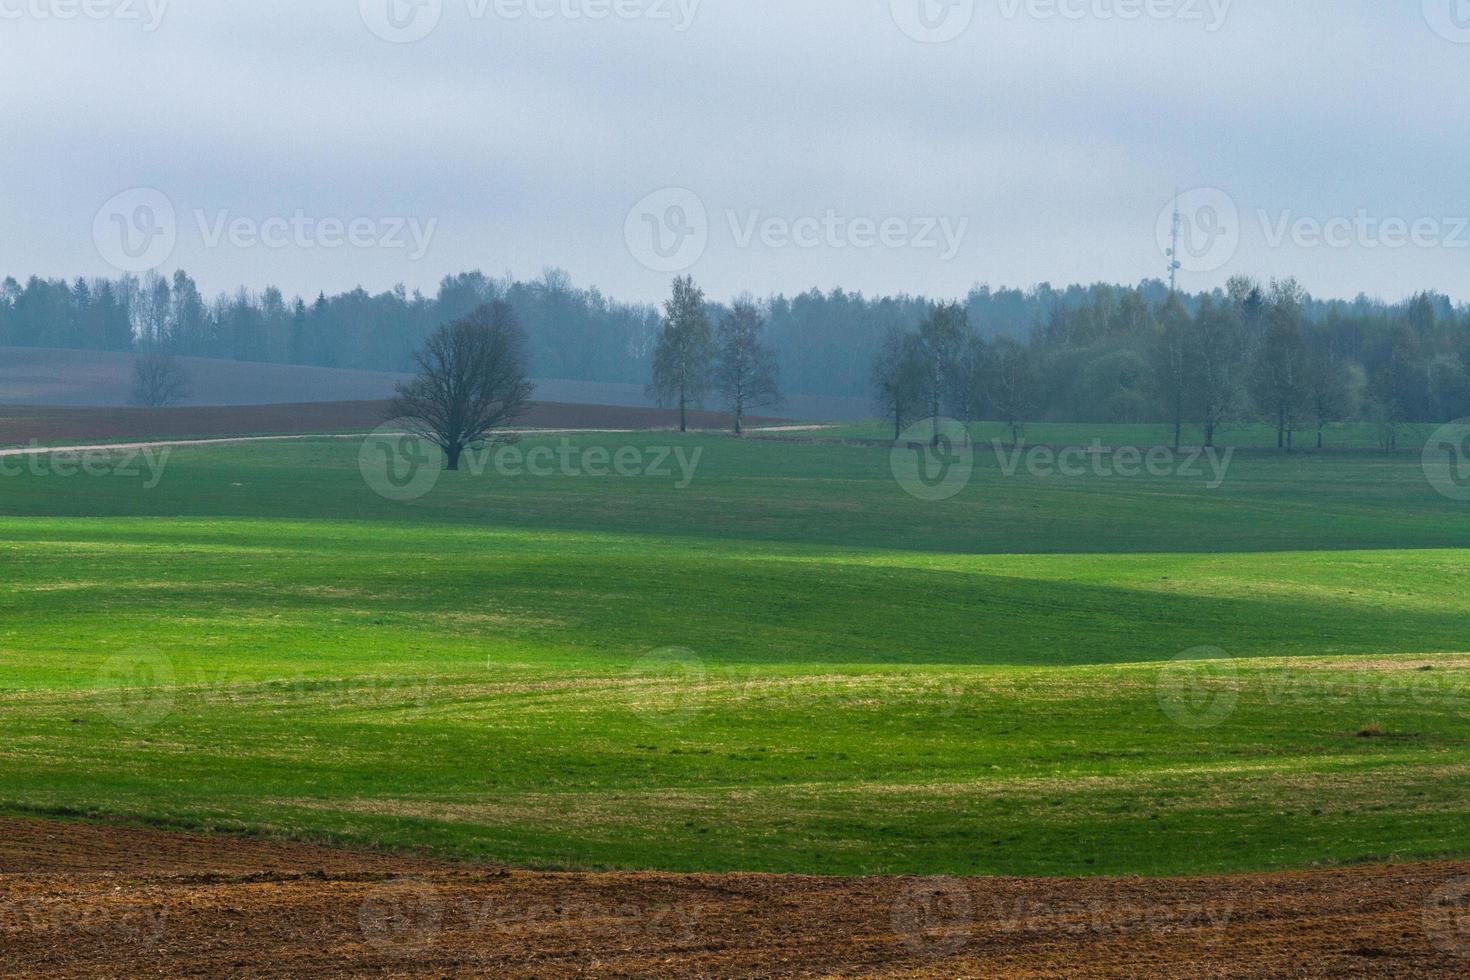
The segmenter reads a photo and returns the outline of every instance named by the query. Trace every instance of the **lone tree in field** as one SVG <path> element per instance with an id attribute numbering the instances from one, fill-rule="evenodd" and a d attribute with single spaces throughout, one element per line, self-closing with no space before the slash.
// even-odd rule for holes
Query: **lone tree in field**
<path id="1" fill-rule="evenodd" d="M 871 379 L 874 403 L 882 417 L 893 422 L 896 441 L 902 436 L 905 422 L 916 417 L 924 410 L 927 370 L 927 365 L 918 337 L 895 327 L 890 329 L 883 337 L 873 364 Z"/>
<path id="2" fill-rule="evenodd" d="M 1261 345 L 1256 355 L 1250 387 L 1257 409 L 1276 429 L 1279 449 L 1292 450 L 1294 433 L 1306 416 L 1310 374 L 1303 325 L 1303 308 L 1304 292 L 1294 279 L 1272 283 Z"/>
<path id="3" fill-rule="evenodd" d="M 1189 344 L 1192 321 L 1177 295 L 1171 293 L 1160 314 L 1159 326 L 1150 339 L 1149 348 L 1153 387 L 1171 425 L 1173 436 L 1173 446 L 1176 451 L 1180 448 L 1188 398 L 1193 388 Z"/>
<path id="4" fill-rule="evenodd" d="M 779 406 L 783 401 L 779 388 L 779 369 L 774 353 L 763 343 L 764 319 L 754 300 L 747 295 L 737 299 L 732 310 L 721 322 L 717 331 L 714 379 L 716 387 L 732 410 L 735 435 L 742 434 L 746 409 Z"/>
<path id="5" fill-rule="evenodd" d="M 1013 445 L 1020 445 L 1025 422 L 1034 410 L 1039 400 L 1040 380 L 1031 348 L 1012 338 L 1003 336 L 996 339 L 989 349 L 987 377 L 987 389 L 992 409 L 996 417 L 1010 428 Z"/>
<path id="6" fill-rule="evenodd" d="M 964 308 L 957 303 L 933 305 L 918 331 L 918 343 L 924 366 L 923 393 L 926 411 L 932 422 L 932 445 L 937 448 L 940 442 L 940 421 L 945 405 L 957 402 L 959 362 L 971 332 L 969 320 Z"/>
<path id="7" fill-rule="evenodd" d="M 178 360 L 171 355 L 163 353 L 144 353 L 134 361 L 133 384 L 131 400 L 134 405 L 153 408 L 178 405 L 190 397 L 192 389 L 189 373 Z"/>
<path id="8" fill-rule="evenodd" d="M 511 424 L 526 412 L 533 387 L 528 379 L 525 339 L 510 304 L 498 299 L 437 330 L 414 357 L 419 375 L 409 383 L 399 385 L 389 415 L 403 423 L 408 431 L 436 445 L 444 452 L 448 470 L 458 470 L 463 451 L 490 438 L 493 431 Z"/>
<path id="9" fill-rule="evenodd" d="M 687 432 L 687 410 L 690 405 L 700 406 L 711 382 L 711 365 L 714 352 L 714 336 L 705 307 L 704 294 L 695 284 L 691 276 L 674 279 L 672 296 L 666 303 L 654 354 L 652 380 L 647 390 L 661 407 L 676 404 L 679 410 L 680 432 Z"/>

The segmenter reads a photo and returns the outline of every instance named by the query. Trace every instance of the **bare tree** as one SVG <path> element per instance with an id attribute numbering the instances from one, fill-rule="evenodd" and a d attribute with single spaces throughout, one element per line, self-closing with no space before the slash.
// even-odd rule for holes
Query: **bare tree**
<path id="1" fill-rule="evenodd" d="M 458 470 L 463 451 L 491 439 L 493 431 L 511 424 L 527 411 L 533 387 L 528 379 L 525 339 L 510 305 L 501 299 L 481 306 L 467 316 L 442 327 L 427 339 L 424 348 L 413 356 L 419 373 L 413 381 L 399 385 L 389 416 L 402 422 L 408 431 L 436 445 L 444 452 L 448 470 Z"/>
<path id="2" fill-rule="evenodd" d="M 1188 344 L 1191 327 L 1191 318 L 1176 294 L 1171 293 L 1160 315 L 1160 325 L 1150 342 L 1153 386 L 1165 410 L 1173 432 L 1173 445 L 1176 451 L 1180 448 L 1187 396 L 1190 390 L 1190 366 Z"/>
<path id="3" fill-rule="evenodd" d="M 987 390 L 993 410 L 999 420 L 1007 424 L 1011 429 L 1013 444 L 1019 446 L 1025 421 L 1036 407 L 1039 381 L 1032 350 L 1013 338 L 1001 336 L 990 346 Z"/>
<path id="4" fill-rule="evenodd" d="M 714 351 L 714 337 L 705 307 L 704 295 L 691 278 L 686 276 L 674 280 L 672 297 L 667 301 L 654 354 L 652 379 L 647 391 L 662 406 L 676 404 L 679 410 L 680 432 L 687 432 L 687 410 L 690 405 L 701 406 L 711 381 L 711 362 Z"/>
<path id="5" fill-rule="evenodd" d="M 748 294 L 737 299 L 731 312 L 720 322 L 716 337 L 715 385 L 731 407 L 735 435 L 742 435 L 744 416 L 748 408 L 777 406 L 783 401 L 779 388 L 779 368 L 774 353 L 763 343 L 764 319 L 754 300 Z"/>
<path id="6" fill-rule="evenodd" d="M 897 328 L 892 328 L 885 334 L 874 362 L 871 379 L 874 401 L 883 418 L 894 422 L 895 440 L 900 439 L 906 421 L 916 416 L 923 410 L 926 372 L 926 365 L 918 338 Z"/>
<path id="7" fill-rule="evenodd" d="M 933 305 L 918 332 L 918 341 L 925 365 L 924 382 L 925 408 L 933 423 L 932 444 L 937 448 L 940 442 L 940 419 L 946 404 L 954 404 L 957 400 L 959 360 L 971 333 L 969 320 L 964 308 L 957 303 Z"/>
<path id="8" fill-rule="evenodd" d="M 144 353 L 135 358 L 131 399 L 134 405 L 145 407 L 166 407 L 180 404 L 192 395 L 192 387 L 190 377 L 183 365 L 172 355 L 161 353 Z"/>
<path id="9" fill-rule="evenodd" d="M 1357 411 L 1358 392 L 1353 373 L 1346 359 L 1342 357 L 1330 337 L 1323 331 L 1318 331 L 1309 337 L 1309 349 L 1306 362 L 1305 398 L 1307 414 L 1316 428 L 1316 447 L 1319 451 L 1325 447 L 1325 431 L 1328 424 L 1341 421 Z"/>
<path id="10" fill-rule="evenodd" d="M 1209 296 L 1203 299 L 1198 313 L 1193 320 L 1189 336 L 1188 351 L 1190 362 L 1191 399 L 1203 432 L 1205 447 L 1213 447 L 1219 428 L 1236 416 L 1242 399 L 1242 380 L 1246 355 L 1241 322 L 1235 305 L 1229 301 L 1217 306 Z"/>
<path id="11" fill-rule="evenodd" d="M 1293 437 L 1306 414 L 1310 373 L 1303 327 L 1303 310 L 1304 292 L 1294 279 L 1272 283 L 1265 318 L 1265 329 L 1256 358 L 1251 386 L 1253 398 L 1258 409 L 1277 429 L 1278 447 L 1290 451 L 1293 447 Z"/>

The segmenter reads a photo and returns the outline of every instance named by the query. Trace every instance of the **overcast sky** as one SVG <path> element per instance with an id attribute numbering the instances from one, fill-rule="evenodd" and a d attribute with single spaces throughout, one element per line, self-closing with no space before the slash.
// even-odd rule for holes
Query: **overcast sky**
<path id="1" fill-rule="evenodd" d="M 726 0 L 170 0 L 0 0 L 0 275 L 72 276 L 186 267 L 207 291 L 276 284 L 288 292 L 433 288 L 444 274 L 471 268 L 530 277 L 554 265 L 620 299 L 657 299 L 686 268 L 715 296 L 824 288 L 960 296 L 971 286 L 1137 280 L 1164 275 L 1174 192 L 1183 190 L 1181 283 L 1193 289 L 1222 284 L 1230 274 L 1297 275 L 1317 296 L 1400 295 L 1430 287 L 1470 301 L 1470 5 L 1456 0 Z"/>

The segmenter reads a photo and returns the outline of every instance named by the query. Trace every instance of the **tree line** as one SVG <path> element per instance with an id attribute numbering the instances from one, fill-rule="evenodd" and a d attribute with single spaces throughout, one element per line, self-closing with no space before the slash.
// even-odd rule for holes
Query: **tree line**
<path id="1" fill-rule="evenodd" d="M 1441 421 L 1470 413 L 1470 312 L 1428 292 L 1401 303 L 1317 300 L 1292 281 L 1261 284 L 1239 277 L 1213 293 L 1174 294 L 1154 279 L 1135 287 L 1101 285 L 1011 290 L 977 287 L 958 301 L 939 303 L 918 296 L 870 297 L 838 289 L 723 303 L 701 300 L 708 324 L 760 322 L 761 346 L 790 394 L 862 396 L 884 387 L 888 416 L 911 418 L 936 404 L 957 417 L 1026 421 L 1135 422 L 1167 420 L 1180 429 L 1197 426 L 1206 441 L 1232 420 L 1267 419 L 1275 425 L 1285 446 L 1339 418 L 1380 422 L 1388 440 L 1401 422 Z M 565 273 L 550 269 L 529 282 L 471 272 L 445 278 L 432 296 L 402 289 L 288 299 L 276 288 L 206 298 L 188 274 L 87 280 L 7 279 L 0 283 L 0 346 L 37 346 L 144 352 L 408 372 L 431 332 L 488 304 L 504 303 L 525 335 L 525 355 L 531 376 L 640 384 L 666 373 L 658 364 L 669 310 L 614 301 L 594 289 L 576 288 Z M 718 379 L 685 383 L 687 404 L 698 404 Z M 885 365 L 886 379 L 875 378 L 874 363 Z"/>
<path id="2" fill-rule="evenodd" d="M 1151 304 L 1141 291 L 1100 289 L 1078 307 L 1058 307 L 1025 338 L 984 336 L 959 303 L 934 303 L 915 329 L 890 329 L 874 354 L 870 383 L 876 407 L 900 435 L 909 423 L 941 416 L 1005 422 L 1018 443 L 1026 421 L 1167 422 L 1177 449 L 1188 429 L 1212 447 L 1224 425 L 1260 421 L 1274 428 L 1279 449 L 1296 449 L 1303 434 L 1320 449 L 1330 424 L 1354 419 L 1375 423 L 1385 448 L 1396 448 L 1401 424 L 1446 421 L 1470 414 L 1470 318 L 1427 292 L 1398 308 L 1333 304 L 1314 319 L 1311 299 L 1294 278 L 1263 283 L 1238 275 L 1221 291 L 1192 299 L 1173 294 Z"/>

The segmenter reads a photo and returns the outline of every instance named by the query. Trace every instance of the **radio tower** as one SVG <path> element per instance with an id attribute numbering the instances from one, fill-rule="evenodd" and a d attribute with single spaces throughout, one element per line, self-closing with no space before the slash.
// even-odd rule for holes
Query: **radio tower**
<path id="1" fill-rule="evenodd" d="M 1178 258 L 1180 234 L 1183 220 L 1179 210 L 1179 195 L 1176 190 L 1172 223 L 1172 238 L 1171 247 L 1166 251 L 1169 259 L 1169 287 L 1171 296 L 1176 292 L 1177 284 L 1177 273 L 1182 266 Z"/>

